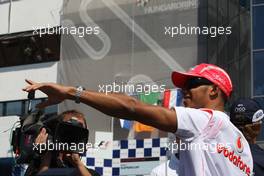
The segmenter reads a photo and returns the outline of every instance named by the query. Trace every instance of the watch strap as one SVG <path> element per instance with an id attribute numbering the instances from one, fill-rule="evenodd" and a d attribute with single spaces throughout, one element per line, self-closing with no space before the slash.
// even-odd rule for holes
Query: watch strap
<path id="1" fill-rule="evenodd" d="M 82 92 L 86 89 L 81 86 L 77 86 L 79 87 L 76 87 L 75 100 L 75 101 L 78 105 L 80 103 L 80 99 Z"/>

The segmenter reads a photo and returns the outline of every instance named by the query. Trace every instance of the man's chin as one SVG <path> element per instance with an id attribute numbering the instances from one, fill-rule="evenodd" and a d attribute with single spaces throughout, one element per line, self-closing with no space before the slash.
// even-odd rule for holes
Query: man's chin
<path id="1" fill-rule="evenodd" d="M 197 110 L 197 106 L 196 106 L 191 103 L 187 101 L 184 101 L 183 103 L 184 107 L 191 108 L 196 108 Z"/>
<path id="2" fill-rule="evenodd" d="M 183 101 L 183 102 L 184 107 L 188 107 L 191 108 L 190 103 L 187 102 L 189 101 Z"/>

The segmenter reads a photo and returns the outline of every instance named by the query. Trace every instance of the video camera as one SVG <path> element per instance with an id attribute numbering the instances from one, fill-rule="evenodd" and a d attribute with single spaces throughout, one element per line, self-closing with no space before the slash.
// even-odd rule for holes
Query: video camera
<path id="1" fill-rule="evenodd" d="M 43 110 L 39 110 L 37 109 L 33 111 L 31 105 L 32 101 L 35 97 L 34 92 L 30 92 L 28 95 L 29 102 L 29 106 L 27 114 L 21 117 L 20 118 L 20 126 L 13 131 L 11 144 L 13 147 L 13 151 L 16 155 L 16 161 L 18 164 L 29 163 L 33 159 L 42 154 L 33 150 L 35 140 L 42 128 L 46 128 L 48 135 L 48 141 L 52 143 L 62 143 L 68 145 L 73 143 L 77 145 L 81 143 L 86 144 L 88 141 L 88 137 L 89 133 L 88 129 L 84 128 L 81 123 L 73 118 L 68 121 L 62 121 L 63 117 L 56 115 L 45 115 Z M 63 151 L 79 153 L 83 153 L 86 151 L 85 148 L 81 151 L 77 149 L 72 150 L 67 148 L 58 151 Z"/>

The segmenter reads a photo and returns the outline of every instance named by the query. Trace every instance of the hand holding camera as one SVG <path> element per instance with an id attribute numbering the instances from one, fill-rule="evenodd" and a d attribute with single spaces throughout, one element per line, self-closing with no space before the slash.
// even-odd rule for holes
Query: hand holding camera
<path id="1" fill-rule="evenodd" d="M 48 136 L 48 132 L 47 134 L 45 127 L 44 129 L 43 127 L 35 140 L 35 143 L 38 144 L 45 144 L 47 140 Z"/>

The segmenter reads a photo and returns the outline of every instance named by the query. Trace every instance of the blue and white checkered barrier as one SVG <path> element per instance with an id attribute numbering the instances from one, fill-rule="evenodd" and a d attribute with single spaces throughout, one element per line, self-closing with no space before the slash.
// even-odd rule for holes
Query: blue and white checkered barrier
<path id="1" fill-rule="evenodd" d="M 87 155 L 81 159 L 87 166 L 89 168 L 96 170 L 100 174 L 105 176 L 112 175 L 123 175 L 122 172 L 124 173 L 128 170 L 134 167 L 136 168 L 133 164 L 142 162 L 143 163 L 152 163 L 147 165 L 141 167 L 145 167 L 143 172 L 147 172 L 147 170 L 165 161 L 166 159 L 166 150 L 168 138 L 156 138 L 154 139 L 127 140 L 116 141 L 110 142 L 110 145 L 108 145 L 108 148 L 100 149 L 88 149 Z M 149 161 L 154 161 L 154 164 Z M 136 169 L 140 170 L 140 168 Z"/>

